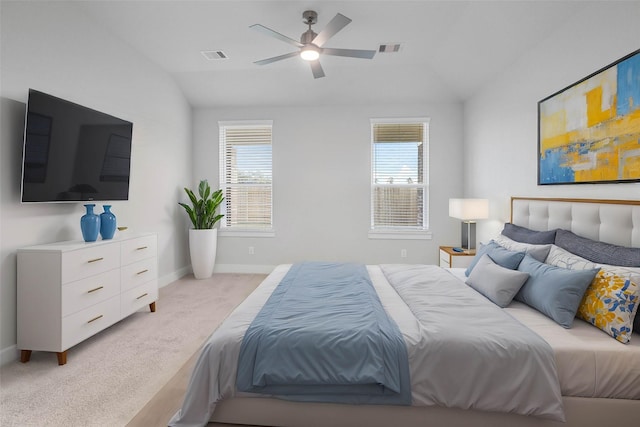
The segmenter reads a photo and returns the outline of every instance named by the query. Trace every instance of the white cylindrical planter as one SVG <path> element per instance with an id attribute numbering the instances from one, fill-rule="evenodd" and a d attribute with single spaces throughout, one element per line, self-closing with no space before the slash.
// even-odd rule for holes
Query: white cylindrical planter
<path id="1" fill-rule="evenodd" d="M 189 243 L 191 263 L 194 275 L 196 279 L 205 279 L 211 277 L 214 269 L 217 245 L 217 228 L 211 229 L 189 229 Z"/>

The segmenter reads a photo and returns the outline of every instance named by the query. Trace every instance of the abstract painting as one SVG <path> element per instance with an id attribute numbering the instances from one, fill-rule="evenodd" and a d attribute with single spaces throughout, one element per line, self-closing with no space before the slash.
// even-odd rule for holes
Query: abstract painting
<path id="1" fill-rule="evenodd" d="M 538 185 L 594 183 L 640 182 L 640 49 L 564 89 L 538 102 Z"/>

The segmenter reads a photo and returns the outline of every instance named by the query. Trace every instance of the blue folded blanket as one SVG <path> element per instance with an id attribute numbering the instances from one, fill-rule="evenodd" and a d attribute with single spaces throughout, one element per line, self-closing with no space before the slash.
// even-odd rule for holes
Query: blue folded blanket
<path id="1" fill-rule="evenodd" d="M 274 395 L 291 400 L 364 404 L 412 404 L 407 350 L 401 332 L 395 323 L 385 312 L 364 265 L 307 262 L 293 265 L 254 320 L 244 336 L 239 357 L 236 386 L 239 391 Z"/>

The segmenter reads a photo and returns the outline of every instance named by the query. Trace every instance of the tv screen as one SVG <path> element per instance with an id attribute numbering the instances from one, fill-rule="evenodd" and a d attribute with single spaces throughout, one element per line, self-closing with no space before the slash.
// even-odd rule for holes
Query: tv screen
<path id="1" fill-rule="evenodd" d="M 22 202 L 68 202 L 128 200 L 132 133 L 133 123 L 35 90 L 29 89 L 23 151 L 22 186 Z"/>

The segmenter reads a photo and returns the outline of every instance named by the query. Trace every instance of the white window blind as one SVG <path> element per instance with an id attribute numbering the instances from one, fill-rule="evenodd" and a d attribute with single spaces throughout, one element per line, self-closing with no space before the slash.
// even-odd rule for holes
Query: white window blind
<path id="1" fill-rule="evenodd" d="M 225 198 L 224 205 L 225 209 L 222 227 L 229 230 L 268 231 L 272 230 L 272 124 L 270 120 L 259 122 L 220 122 L 220 180 Z"/>
<path id="2" fill-rule="evenodd" d="M 376 119 L 371 121 L 372 128 L 371 217 L 371 230 L 376 231 L 422 231 L 428 229 L 428 119 L 396 119 L 390 120 Z"/>

